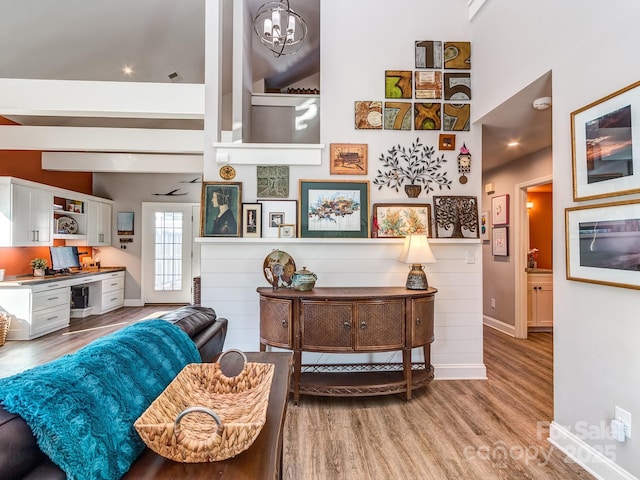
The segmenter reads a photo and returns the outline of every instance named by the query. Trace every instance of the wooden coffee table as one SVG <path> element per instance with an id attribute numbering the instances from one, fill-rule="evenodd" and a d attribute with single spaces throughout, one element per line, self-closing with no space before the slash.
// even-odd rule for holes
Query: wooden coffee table
<path id="1" fill-rule="evenodd" d="M 251 362 L 271 363 L 275 365 L 274 375 L 270 392 L 266 423 L 252 446 L 235 457 L 224 461 L 192 464 L 180 463 L 164 458 L 147 448 L 135 462 L 130 470 L 123 478 L 128 480 L 139 479 L 175 479 L 182 478 L 192 480 L 202 479 L 231 480 L 272 480 L 281 478 L 282 470 L 282 455 L 283 429 L 289 395 L 289 389 L 293 354 L 289 352 L 247 352 L 247 358 Z"/>

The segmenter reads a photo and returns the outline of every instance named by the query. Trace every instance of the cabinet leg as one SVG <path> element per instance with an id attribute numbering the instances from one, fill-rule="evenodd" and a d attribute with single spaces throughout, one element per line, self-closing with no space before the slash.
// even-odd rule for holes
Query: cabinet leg
<path id="1" fill-rule="evenodd" d="M 411 350 L 403 350 L 403 366 L 406 388 L 406 400 L 407 402 L 411 401 L 412 393 L 412 380 L 411 357 Z"/>
<path id="2" fill-rule="evenodd" d="M 302 353 L 299 349 L 298 351 L 294 351 L 293 375 L 294 389 L 294 404 L 298 405 L 299 398 L 300 394 L 301 370 L 301 361 Z"/>

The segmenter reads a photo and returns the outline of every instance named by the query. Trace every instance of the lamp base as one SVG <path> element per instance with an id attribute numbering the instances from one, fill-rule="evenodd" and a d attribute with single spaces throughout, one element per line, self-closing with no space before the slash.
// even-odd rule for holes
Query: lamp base
<path id="1" fill-rule="evenodd" d="M 406 288 L 416 290 L 425 290 L 429 288 L 427 278 L 422 265 L 420 264 L 412 264 L 411 269 L 408 275 L 406 283 Z"/>

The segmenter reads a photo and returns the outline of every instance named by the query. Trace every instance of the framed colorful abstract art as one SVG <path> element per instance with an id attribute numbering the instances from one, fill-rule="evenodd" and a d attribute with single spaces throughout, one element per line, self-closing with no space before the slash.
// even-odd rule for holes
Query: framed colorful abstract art
<path id="1" fill-rule="evenodd" d="M 299 220 L 300 230 L 300 236 L 313 238 L 336 237 L 369 238 L 369 181 L 348 181 L 300 180 L 300 200 L 301 204 Z"/>

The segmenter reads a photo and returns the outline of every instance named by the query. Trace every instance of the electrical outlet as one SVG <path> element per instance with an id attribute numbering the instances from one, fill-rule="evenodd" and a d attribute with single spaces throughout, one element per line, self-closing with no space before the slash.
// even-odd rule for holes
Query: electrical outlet
<path id="1" fill-rule="evenodd" d="M 631 413 L 617 406 L 615 406 L 614 417 L 617 421 L 618 420 L 624 424 L 626 438 L 631 438 Z"/>
<path id="2" fill-rule="evenodd" d="M 466 263 L 469 264 L 474 264 L 475 262 L 475 252 L 472 250 L 467 250 L 466 253 Z"/>
<path id="3" fill-rule="evenodd" d="M 495 310 L 496 306 L 495 298 L 491 298 L 491 308 L 494 308 Z"/>

